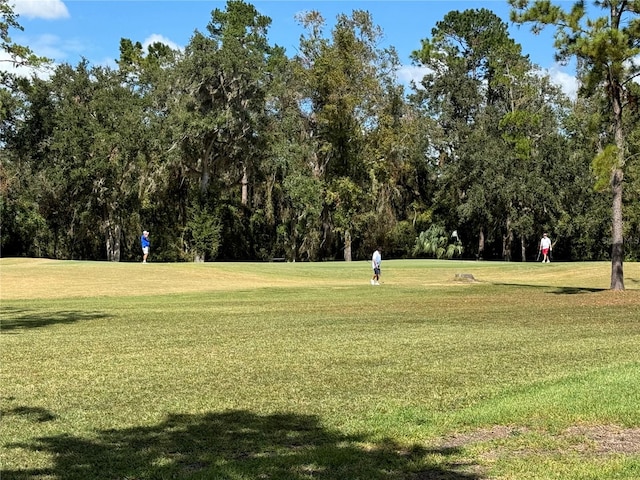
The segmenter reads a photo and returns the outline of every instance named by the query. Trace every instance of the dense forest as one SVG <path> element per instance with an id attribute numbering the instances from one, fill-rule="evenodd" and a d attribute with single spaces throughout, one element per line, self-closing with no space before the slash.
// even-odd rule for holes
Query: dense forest
<path id="1" fill-rule="evenodd" d="M 555 258 L 567 260 L 611 260 L 616 190 L 611 172 L 625 171 L 620 179 L 625 260 L 640 259 L 640 130 L 637 80 L 623 83 L 620 112 L 593 64 L 578 60 L 578 77 L 583 87 L 575 100 L 564 95 L 509 36 L 507 24 L 488 9 L 452 11 L 437 23 L 411 58 L 427 72 L 420 82 L 404 87 L 395 76 L 400 63 L 394 48 L 380 48 L 383 33 L 366 10 L 339 15 L 329 30 L 319 12 L 307 12 L 296 18 L 306 30 L 293 56 L 267 40 L 271 20 L 247 2 L 230 0 L 224 9 L 214 10 L 204 33 L 196 30 L 183 51 L 157 43 L 145 50 L 136 39 L 122 39 L 117 67 L 59 64 L 45 77 L 20 78 L 4 74 L 0 94 L 1 256 L 31 256 L 64 259 L 139 261 L 141 230 L 151 231 L 152 261 L 268 260 L 281 257 L 289 261 L 351 260 L 368 258 L 378 244 L 387 258 L 455 255 L 472 259 L 534 261 L 543 231 L 553 238 Z M 3 39 L 16 19 L 3 0 Z M 631 48 L 639 48 L 637 27 Z"/>

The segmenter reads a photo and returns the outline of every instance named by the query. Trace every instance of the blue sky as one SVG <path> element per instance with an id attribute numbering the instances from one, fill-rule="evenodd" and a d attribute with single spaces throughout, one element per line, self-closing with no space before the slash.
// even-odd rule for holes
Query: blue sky
<path id="1" fill-rule="evenodd" d="M 77 64 L 84 57 L 93 64 L 114 66 L 119 54 L 119 42 L 122 37 L 146 44 L 160 40 L 174 47 L 185 47 L 195 30 L 205 31 L 213 9 L 224 9 L 227 1 L 192 0 L 10 0 L 25 31 L 11 31 L 12 39 L 18 43 L 30 46 L 36 53 L 53 59 L 57 63 Z M 506 0 L 371 0 L 367 1 L 321 0 L 298 1 L 290 0 L 246 0 L 273 20 L 268 34 L 271 42 L 284 47 L 290 56 L 294 54 L 303 30 L 295 20 L 295 14 L 303 11 L 318 10 L 330 24 L 340 12 L 348 14 L 357 9 L 369 10 L 375 23 L 381 27 L 385 36 L 385 43 L 396 48 L 404 65 L 398 76 L 403 83 L 419 74 L 411 64 L 410 53 L 420 47 L 420 40 L 429 37 L 433 27 L 448 11 L 475 8 L 486 8 L 492 10 L 508 24 L 512 37 L 522 45 L 524 52 L 570 94 L 575 92 L 575 81 L 571 67 L 563 67 L 554 63 L 553 31 L 546 31 L 538 36 L 533 35 L 527 26 L 518 27 L 509 23 L 509 6 Z"/>

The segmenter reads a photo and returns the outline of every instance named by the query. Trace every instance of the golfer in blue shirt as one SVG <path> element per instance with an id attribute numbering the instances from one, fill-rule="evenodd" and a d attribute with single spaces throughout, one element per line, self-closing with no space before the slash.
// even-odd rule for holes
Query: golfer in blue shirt
<path id="1" fill-rule="evenodd" d="M 145 230 L 140 238 L 143 256 L 143 263 L 147 263 L 146 262 L 149 252 L 150 244 L 149 237 L 149 232 Z"/>

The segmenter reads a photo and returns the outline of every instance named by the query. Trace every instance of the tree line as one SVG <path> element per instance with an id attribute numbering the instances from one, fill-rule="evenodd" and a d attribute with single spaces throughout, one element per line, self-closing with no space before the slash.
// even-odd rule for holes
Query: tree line
<path id="1" fill-rule="evenodd" d="M 425 67 L 425 77 L 407 87 L 398 82 L 399 57 L 393 47 L 380 47 L 383 33 L 366 10 L 338 15 L 330 30 L 321 14 L 312 10 L 296 17 L 305 31 L 293 56 L 267 40 L 271 20 L 245 1 L 229 0 L 224 9 L 214 9 L 205 32 L 195 31 L 184 51 L 157 42 L 145 49 L 138 40 L 122 39 L 116 68 L 80 63 L 56 65 L 47 78 L 3 76 L 0 94 L 1 255 L 120 261 L 140 260 L 140 231 L 150 230 L 154 261 L 268 260 L 276 257 L 294 261 L 367 259 L 379 244 L 387 257 L 437 256 L 524 261 L 534 260 L 543 230 L 553 236 L 555 257 L 570 260 L 620 259 L 636 260 L 640 257 L 640 134 L 637 105 L 638 87 L 627 58 L 614 58 L 613 64 L 632 77 L 606 77 L 606 69 L 572 44 L 579 35 L 565 35 L 564 59 L 575 55 L 582 87 L 577 99 L 569 99 L 524 53 L 508 33 L 507 24 L 488 9 L 453 10 L 437 23 L 412 56 L 415 65 Z M 546 2 L 511 1 L 515 20 L 543 25 L 569 24 L 567 18 L 553 17 L 535 9 Z M 3 0 L 3 49 L 9 49 L 8 27 L 20 26 Z M 637 26 L 627 33 L 631 57 L 640 37 Z M 638 10 L 625 10 L 636 20 Z"/>

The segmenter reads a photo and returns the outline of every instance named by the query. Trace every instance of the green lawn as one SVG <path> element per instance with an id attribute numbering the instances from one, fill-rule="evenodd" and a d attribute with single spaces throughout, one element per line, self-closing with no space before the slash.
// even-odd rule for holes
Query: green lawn
<path id="1" fill-rule="evenodd" d="M 1 479 L 48 479 L 388 479 L 640 479 L 640 264 L 625 263 L 626 292 L 609 292 L 609 263 L 516 263 L 415 260 L 383 262 L 382 286 L 370 286 L 370 262 L 334 263 L 270 263 L 140 264 L 0 259 L 0 392 L 1 398 L 0 451 Z M 461 280 L 455 274 L 473 274 L 475 282 Z"/>

